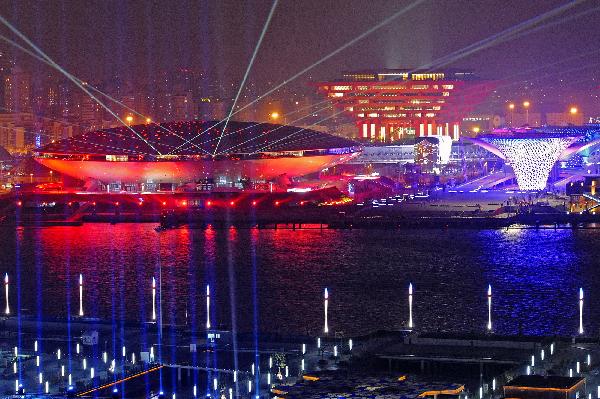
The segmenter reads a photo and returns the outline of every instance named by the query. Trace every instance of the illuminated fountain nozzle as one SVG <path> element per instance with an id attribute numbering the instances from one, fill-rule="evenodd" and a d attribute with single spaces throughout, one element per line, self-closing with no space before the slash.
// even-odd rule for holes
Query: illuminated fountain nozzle
<path id="1" fill-rule="evenodd" d="M 409 303 L 409 321 L 408 326 L 410 329 L 414 328 L 413 317 L 413 288 L 412 283 L 409 283 L 409 290 L 408 294 L 409 298 L 408 297 Z"/>
<path id="2" fill-rule="evenodd" d="M 492 290 L 491 285 L 488 285 L 487 297 L 488 303 L 488 317 L 487 330 L 490 331 L 492 330 L 492 315 L 491 311 L 492 301 Z"/>
<path id="3" fill-rule="evenodd" d="M 8 315 L 10 314 L 9 299 L 9 278 L 7 273 L 6 273 L 4 278 L 5 294 L 5 303 L 6 305 L 5 310 L 5 314 Z"/>
<path id="4" fill-rule="evenodd" d="M 80 317 L 84 316 L 83 305 L 83 278 L 81 273 L 79 276 L 79 315 Z"/>
<path id="5" fill-rule="evenodd" d="M 155 321 L 156 321 L 156 280 L 153 276 L 152 278 L 152 320 Z"/>
<path id="6" fill-rule="evenodd" d="M 210 315 L 210 285 L 207 284 L 206 289 L 206 302 L 207 314 L 206 329 L 210 329 L 211 328 Z"/>
<path id="7" fill-rule="evenodd" d="M 324 333 L 328 335 L 329 330 L 328 321 L 328 309 L 329 295 L 328 290 L 329 289 L 325 288 L 324 293 Z"/>
<path id="8" fill-rule="evenodd" d="M 579 291 L 579 334 L 583 334 L 584 333 L 583 324 L 583 307 L 584 295 L 583 288 L 580 288 Z"/>

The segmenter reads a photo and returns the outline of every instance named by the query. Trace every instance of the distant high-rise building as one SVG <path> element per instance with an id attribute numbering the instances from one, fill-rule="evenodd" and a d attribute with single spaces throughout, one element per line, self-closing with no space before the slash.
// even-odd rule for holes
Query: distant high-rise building
<path id="1" fill-rule="evenodd" d="M 34 113 L 38 115 L 57 116 L 58 114 L 58 80 L 51 74 L 41 74 L 33 76 L 31 92 L 32 94 L 31 106 Z"/>
<path id="2" fill-rule="evenodd" d="M 97 129 L 101 127 L 102 121 L 102 109 L 100 105 L 89 96 L 83 96 L 80 106 L 80 122 L 86 127 L 90 129 Z"/>
<path id="3" fill-rule="evenodd" d="M 72 83 L 68 82 L 63 82 L 58 85 L 58 104 L 60 116 L 64 118 L 75 118 L 77 109 L 76 106 L 75 96 Z"/>
<path id="4" fill-rule="evenodd" d="M 13 112 L 9 113 L 0 113 L 0 145 L 12 153 L 22 153 L 27 152 L 30 148 L 34 146 L 35 137 L 33 137 L 32 132 L 35 128 L 35 124 L 33 114 L 29 113 L 22 113 Z"/>
<path id="5" fill-rule="evenodd" d="M 12 66 L 12 64 L 7 54 L 0 51 L 0 78 L 3 84 L 0 88 L 0 112 L 5 112 L 6 104 L 4 88 L 5 81 L 7 77 L 10 73 Z"/>
<path id="6" fill-rule="evenodd" d="M 4 95 L 5 107 L 12 112 L 31 112 L 31 98 L 32 94 L 31 89 L 31 75 L 19 67 L 18 66 L 14 66 L 4 80 Z"/>

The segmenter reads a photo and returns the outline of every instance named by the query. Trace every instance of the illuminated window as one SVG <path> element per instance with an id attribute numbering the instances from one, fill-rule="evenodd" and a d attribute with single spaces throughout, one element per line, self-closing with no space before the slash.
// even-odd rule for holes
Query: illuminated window
<path id="1" fill-rule="evenodd" d="M 405 86 L 401 86 L 395 85 L 394 86 L 388 85 L 375 85 L 377 86 L 372 86 L 373 89 L 378 90 L 403 90 L 407 88 Z"/>
<path id="2" fill-rule="evenodd" d="M 128 156 L 126 155 L 106 155 L 106 161 L 117 162 L 127 162 L 128 160 Z"/>

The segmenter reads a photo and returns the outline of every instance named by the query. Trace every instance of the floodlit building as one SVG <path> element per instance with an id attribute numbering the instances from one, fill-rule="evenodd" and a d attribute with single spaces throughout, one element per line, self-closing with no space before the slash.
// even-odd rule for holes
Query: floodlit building
<path id="1" fill-rule="evenodd" d="M 181 184 L 209 179 L 219 185 L 230 186 L 240 181 L 267 181 L 282 175 L 300 176 L 319 171 L 346 161 L 358 155 L 362 149 L 356 142 L 313 130 L 291 126 L 230 121 L 223 132 L 223 121 L 186 121 L 158 124 L 138 125 L 91 131 L 47 145 L 36 152 L 36 160 L 51 169 L 81 180 L 93 179 L 106 184 L 121 183 L 141 184 L 147 189 L 162 183 Z"/>
<path id="2" fill-rule="evenodd" d="M 468 113 L 490 93 L 494 86 L 494 82 L 478 79 L 472 72 L 462 71 L 417 71 L 393 69 L 376 71 L 344 72 L 342 79 L 318 83 L 318 90 L 331 100 L 337 107 L 353 118 L 359 130 L 358 136 L 365 140 L 391 142 L 410 136 L 415 137 L 448 136 L 457 141 L 460 135 L 460 126 L 464 116 Z"/>

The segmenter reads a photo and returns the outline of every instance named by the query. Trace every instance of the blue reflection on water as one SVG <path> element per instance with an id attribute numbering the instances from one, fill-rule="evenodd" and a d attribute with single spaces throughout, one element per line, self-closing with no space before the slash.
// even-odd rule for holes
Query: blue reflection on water
<path id="1" fill-rule="evenodd" d="M 509 229 L 507 230 L 481 232 L 481 261 L 485 266 L 485 275 L 495 288 L 494 305 L 495 318 L 499 331 L 524 332 L 535 335 L 573 334 L 577 333 L 578 321 L 578 291 L 581 286 L 588 292 L 592 285 L 581 275 L 582 259 L 586 250 L 582 245 L 586 238 L 571 230 L 529 229 Z M 584 313 L 590 309 L 584 302 Z M 588 251 L 595 251 L 592 246 Z"/>
<path id="2" fill-rule="evenodd" d="M 185 229 L 156 233 L 150 224 L 121 224 L 113 226 L 88 224 L 82 227 L 59 227 L 18 230 L 0 228 L 0 239 L 7 243 L 4 256 L 0 260 L 0 271 L 16 277 L 10 294 L 17 313 L 17 302 L 39 317 L 70 317 L 69 302 L 75 297 L 78 272 L 84 273 L 86 314 L 115 321 L 111 344 L 113 356 L 120 353 L 122 319 L 147 322 L 151 294 L 148 281 L 159 274 L 156 265 L 162 262 L 165 323 L 184 323 L 186 307 L 197 325 L 203 327 L 205 318 L 205 287 L 208 282 L 214 294 L 211 308 L 213 325 L 225 324 L 241 333 L 277 332 L 299 334 L 317 334 L 322 328 L 322 288 L 328 286 L 335 294 L 330 303 L 330 326 L 332 331 L 344 331 L 346 335 L 362 334 L 381 329 L 399 329 L 408 321 L 408 300 L 405 289 L 411 281 L 414 285 L 414 320 L 419 329 L 462 332 L 484 332 L 487 319 L 486 288 L 489 283 L 494 288 L 493 307 L 494 331 L 500 333 L 551 334 L 572 335 L 578 330 L 577 297 L 579 286 L 585 289 L 584 318 L 586 332 L 592 334 L 600 327 L 598 287 L 600 283 L 598 268 L 600 230 L 538 230 L 532 229 L 480 230 L 311 230 Z M 17 278 L 18 273 L 36 278 L 20 279 L 21 295 L 18 299 Z M 216 366 L 216 360 L 207 355 L 207 363 Z M 169 329 L 165 337 L 174 338 Z"/>

